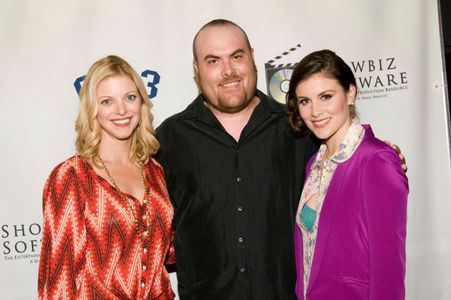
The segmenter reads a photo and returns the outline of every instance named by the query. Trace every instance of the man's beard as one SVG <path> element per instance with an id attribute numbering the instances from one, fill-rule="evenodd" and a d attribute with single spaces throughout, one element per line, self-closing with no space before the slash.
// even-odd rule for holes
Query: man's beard
<path id="1" fill-rule="evenodd" d="M 221 112 L 230 114 L 239 112 L 249 106 L 256 94 L 258 77 L 257 69 L 254 63 L 255 77 L 255 83 L 251 90 L 249 95 L 245 89 L 238 91 L 241 95 L 227 95 L 227 92 L 223 95 L 217 93 L 217 101 L 214 102 L 209 100 L 206 95 L 201 86 L 202 79 L 200 75 L 198 75 L 197 80 L 197 85 L 200 92 L 204 97 L 208 105 Z M 221 85 L 232 82 L 238 80 L 242 81 L 244 79 L 240 76 L 234 76 L 223 80 L 218 84 Z M 226 97 L 235 97 L 240 96 L 239 100 L 234 100 L 233 103 L 237 103 L 239 105 L 234 105 L 232 106 L 226 104 L 230 102 Z"/>

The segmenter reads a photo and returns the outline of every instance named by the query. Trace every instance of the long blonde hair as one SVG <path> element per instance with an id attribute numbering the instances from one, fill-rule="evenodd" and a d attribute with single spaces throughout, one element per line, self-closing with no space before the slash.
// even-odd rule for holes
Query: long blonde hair
<path id="1" fill-rule="evenodd" d="M 155 137 L 155 131 L 152 124 L 154 118 L 149 109 L 153 106 L 148 97 L 147 92 L 141 79 L 137 73 L 126 61 L 119 57 L 114 55 L 110 55 L 99 60 L 90 67 L 80 92 L 80 109 L 75 126 L 77 133 L 76 144 L 76 148 L 80 156 L 89 163 L 101 168 L 99 157 L 99 147 L 101 139 L 101 130 L 100 125 L 96 119 L 98 110 L 96 95 L 98 84 L 103 80 L 112 76 L 123 75 L 128 76 L 135 84 L 141 99 L 141 115 L 139 124 L 132 134 L 130 153 L 130 159 L 137 165 L 141 167 L 147 164 L 151 155 L 155 154 L 158 150 L 159 144 Z"/>

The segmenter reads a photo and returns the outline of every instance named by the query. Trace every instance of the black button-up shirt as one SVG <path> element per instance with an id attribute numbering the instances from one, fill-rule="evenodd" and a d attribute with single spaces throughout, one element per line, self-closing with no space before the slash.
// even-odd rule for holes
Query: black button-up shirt
<path id="1" fill-rule="evenodd" d="M 304 178 L 304 170 L 307 161 L 317 148 L 308 137 L 295 138 L 290 129 L 283 106 L 257 90 L 260 101 L 242 132 L 238 143 L 226 131 L 205 104 L 202 94 L 182 112 L 167 119 L 157 130 L 157 137 L 162 145 L 157 158 L 163 166 L 171 199 L 175 208 L 174 224 L 176 229 L 175 244 L 177 268 L 178 290 L 181 299 L 295 299 L 295 269 L 293 236 L 294 216 Z"/>

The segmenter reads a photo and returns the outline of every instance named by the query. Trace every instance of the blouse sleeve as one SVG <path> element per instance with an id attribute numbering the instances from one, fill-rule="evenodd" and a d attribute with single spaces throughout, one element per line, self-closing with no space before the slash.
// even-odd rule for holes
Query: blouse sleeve
<path id="1" fill-rule="evenodd" d="M 175 272 L 176 270 L 176 260 L 174 246 L 173 239 L 174 241 L 175 231 L 172 231 L 171 237 L 171 241 L 170 246 L 167 253 L 165 261 L 165 265 L 168 272 Z"/>
<path id="2" fill-rule="evenodd" d="M 82 191 L 75 168 L 67 161 L 54 168 L 45 185 L 43 195 L 43 223 L 42 246 L 39 268 L 38 281 L 38 299 L 76 299 L 77 287 L 81 281 L 84 259 L 84 252 L 86 245 L 86 233 L 83 220 L 84 207 L 81 195 Z"/>
<path id="3" fill-rule="evenodd" d="M 365 173 L 362 179 L 368 224 L 370 267 L 370 300 L 385 299 L 404 299 L 405 295 L 404 283 L 406 254 L 405 249 L 408 188 L 408 181 L 400 165 L 399 158 L 392 149 L 384 148 L 373 153 L 368 161 Z"/>

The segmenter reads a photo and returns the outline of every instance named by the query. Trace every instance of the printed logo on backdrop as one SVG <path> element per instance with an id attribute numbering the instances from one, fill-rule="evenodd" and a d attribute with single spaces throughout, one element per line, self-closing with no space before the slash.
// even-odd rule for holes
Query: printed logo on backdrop
<path id="1" fill-rule="evenodd" d="M 408 79 L 407 72 L 401 68 L 397 57 L 386 57 L 384 58 L 380 58 L 356 61 L 351 61 L 350 65 L 355 75 L 358 88 L 357 100 L 378 100 L 386 98 L 392 94 L 399 93 L 408 89 Z"/>
<path id="2" fill-rule="evenodd" d="M 293 63 L 277 64 L 275 63 L 279 60 L 286 57 L 301 47 L 298 43 L 296 46 L 291 48 L 265 63 L 265 68 L 267 88 L 267 92 L 269 96 L 281 103 L 285 103 L 285 96 L 288 91 L 289 85 L 289 81 L 293 72 L 294 67 L 296 66 L 297 62 Z"/>
<path id="3" fill-rule="evenodd" d="M 25 223 L 21 224 L 1 224 L 0 231 L 0 238 L 1 242 L 0 247 L 3 260 L 9 262 L 22 261 L 34 264 L 39 262 L 39 256 L 42 239 L 41 238 L 41 225 L 37 223 Z"/>
<path id="4" fill-rule="evenodd" d="M 145 86 L 148 92 L 148 95 L 150 99 L 155 98 L 158 92 L 157 84 L 158 85 L 159 83 L 161 78 L 158 72 L 151 70 L 145 70 L 141 72 L 141 76 Z M 85 76 L 80 76 L 75 80 L 74 84 L 77 94 L 79 94 L 80 90 L 85 79 Z"/>
<path id="5" fill-rule="evenodd" d="M 352 61 L 348 63 L 355 75 L 358 89 L 357 100 L 376 100 L 386 98 L 391 94 L 400 92 L 408 89 L 408 79 L 407 72 L 403 70 L 399 67 L 399 60 L 395 57 L 380 58 L 357 61 Z M 265 68 L 267 88 L 268 95 L 281 103 L 285 103 L 285 97 L 288 90 L 290 78 L 297 63 L 276 64 L 276 62 L 288 56 L 302 46 L 298 44 L 265 63 Z"/>

